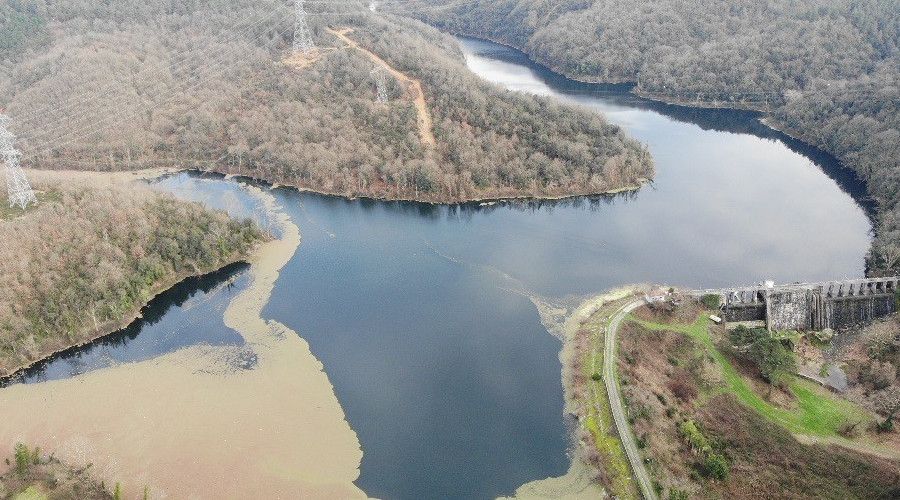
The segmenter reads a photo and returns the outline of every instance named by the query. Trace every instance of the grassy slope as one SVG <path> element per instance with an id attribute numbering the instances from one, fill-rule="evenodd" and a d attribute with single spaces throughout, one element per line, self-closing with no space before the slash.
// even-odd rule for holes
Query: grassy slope
<path id="1" fill-rule="evenodd" d="M 676 331 L 688 335 L 700 343 L 722 368 L 726 385 L 718 389 L 711 396 L 726 392 L 732 394 L 740 401 L 770 420 L 783 426 L 794 433 L 818 436 L 835 436 L 841 425 L 848 421 L 858 421 L 869 422 L 874 418 L 869 412 L 854 404 L 834 396 L 826 390 L 811 382 L 793 376 L 788 384 L 797 401 L 797 410 L 790 410 L 774 406 L 755 393 L 724 354 L 716 348 L 708 330 L 708 321 L 703 315 L 692 324 L 686 325 L 673 325 L 648 322 L 637 319 L 632 319 L 648 329 Z"/>
<path id="2" fill-rule="evenodd" d="M 663 490 L 688 492 L 693 498 L 892 498 L 900 484 L 896 462 L 860 451 L 889 451 L 875 448 L 868 442 L 847 440 L 834 432 L 844 420 L 871 419 L 868 413 L 802 380 L 791 381 L 790 389 L 796 396 L 796 409 L 787 410 L 774 406 L 761 398 L 728 357 L 717 350 L 708 330 L 704 313 L 698 320 L 657 318 L 647 321 L 635 318 L 623 327 L 621 373 L 628 373 L 629 412 L 636 418 L 635 431 L 646 443 L 645 451 L 652 474 Z M 702 458 L 690 449 L 677 429 L 680 422 L 689 419 L 696 421 L 717 452 L 727 457 L 731 472 L 725 481 L 702 478 Z M 687 375 L 691 359 L 702 359 L 708 364 L 699 380 L 699 396 L 681 402 L 672 393 L 672 383 L 679 371 Z M 812 441 L 822 444 L 807 444 L 796 437 L 800 434 L 818 436 Z"/>
<path id="3" fill-rule="evenodd" d="M 639 498 L 636 483 L 632 480 L 630 467 L 620 440 L 617 435 L 610 433 L 614 428 L 613 418 L 605 385 L 602 379 L 596 381 L 590 378 L 595 374 L 600 374 L 603 366 L 605 333 L 609 319 L 622 303 L 614 302 L 607 305 L 591 316 L 583 325 L 591 337 L 589 359 L 584 365 L 585 376 L 590 387 L 587 414 L 583 421 L 584 426 L 590 430 L 595 440 L 595 445 L 606 469 L 605 471 L 612 494 L 619 498 Z"/>
<path id="4" fill-rule="evenodd" d="M 732 473 L 726 482 L 712 485 L 723 498 L 770 498 L 885 499 L 897 498 L 900 493 L 900 478 L 896 463 L 865 455 L 841 447 L 800 444 L 786 429 L 740 403 L 731 394 L 722 394 L 705 404 L 698 412 L 697 418 L 706 433 L 715 440 L 723 444 L 732 462 Z"/>

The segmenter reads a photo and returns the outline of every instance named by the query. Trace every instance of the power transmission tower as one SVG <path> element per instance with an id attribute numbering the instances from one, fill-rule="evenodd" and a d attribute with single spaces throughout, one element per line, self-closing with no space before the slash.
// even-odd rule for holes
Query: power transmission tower
<path id="1" fill-rule="evenodd" d="M 18 205 L 23 210 L 31 203 L 37 203 L 36 197 L 20 165 L 21 152 L 14 148 L 16 138 L 8 128 L 10 120 L 6 115 L 0 114 L 0 153 L 5 163 L 5 170 L 9 204 L 11 208 Z"/>
<path id="2" fill-rule="evenodd" d="M 370 72 L 375 82 L 377 94 L 376 101 L 379 103 L 387 103 L 388 101 L 387 76 L 383 68 L 377 67 Z"/>
<path id="3" fill-rule="evenodd" d="M 310 29 L 307 22 L 307 15 L 305 9 L 305 0 L 295 0 L 295 21 L 293 45 L 293 51 L 296 53 L 308 53 L 316 49 Z"/>

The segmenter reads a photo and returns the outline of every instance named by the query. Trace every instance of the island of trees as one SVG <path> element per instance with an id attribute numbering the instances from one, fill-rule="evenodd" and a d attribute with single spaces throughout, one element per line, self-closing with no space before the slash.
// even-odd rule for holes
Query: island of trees
<path id="1" fill-rule="evenodd" d="M 206 273 L 243 259 L 263 235 L 250 221 L 235 221 L 223 213 L 210 211 L 198 204 L 185 202 L 134 184 L 123 185 L 100 182 L 74 181 L 57 174 L 45 174 L 35 180 L 41 202 L 24 213 L 13 210 L 0 213 L 0 377 L 66 348 L 84 343 L 124 327 L 153 296 L 188 276 Z M 0 206 L 7 206 L 5 198 L 0 197 Z"/>
<path id="2" fill-rule="evenodd" d="M 381 7 L 414 16 L 450 31 L 493 39 L 520 48 L 540 63 L 576 79 L 595 82 L 634 82 L 636 93 L 664 100 L 692 105 L 746 108 L 768 112 L 771 124 L 832 153 L 864 180 L 879 209 L 876 238 L 868 259 L 871 274 L 896 274 L 900 268 L 900 13 L 895 0 L 821 0 L 816 2 L 727 0 L 663 0 L 650 3 L 637 0 L 475 0 L 466 3 L 449 0 L 393 0 Z"/>
<path id="3" fill-rule="evenodd" d="M 27 166 L 49 169 L 119 170 L 171 164 L 236 173 L 332 194 L 446 202 L 517 196 L 550 197 L 600 193 L 635 187 L 653 175 L 653 162 L 646 148 L 595 113 L 504 90 L 481 81 L 467 70 L 463 57 L 452 38 L 415 20 L 389 15 L 372 15 L 365 2 L 309 3 L 309 19 L 318 51 L 300 60 L 291 57 L 293 2 L 282 0 L 173 2 L 169 0 L 122 0 L 100 3 L 83 0 L 17 0 L 0 6 L 0 98 L 14 121 L 13 130 L 20 136 Z M 353 39 L 410 79 L 421 83 L 435 143 L 424 142 L 418 133 L 416 106 L 407 83 L 388 77 L 388 103 L 378 103 L 371 71 L 379 66 L 361 50 L 352 50 L 327 28 L 353 28 Z"/>

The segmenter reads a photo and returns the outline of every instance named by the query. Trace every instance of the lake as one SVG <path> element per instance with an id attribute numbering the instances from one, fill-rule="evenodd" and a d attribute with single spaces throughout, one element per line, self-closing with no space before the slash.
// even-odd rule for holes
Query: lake
<path id="1" fill-rule="evenodd" d="M 490 42 L 460 38 L 471 71 L 487 80 L 516 91 L 539 94 L 601 112 L 648 146 L 657 162 L 654 182 L 633 193 L 555 201 L 518 201 L 486 206 L 471 204 L 448 206 L 334 198 L 278 187 L 271 192 L 303 233 L 300 249 L 282 272 L 263 315 L 298 331 L 321 361 L 364 451 L 358 486 L 371 496 L 383 498 L 487 498 L 509 494 L 526 482 L 566 473 L 568 442 L 560 376 L 559 341 L 545 331 L 530 296 L 553 302 L 587 295 L 628 283 L 653 282 L 694 288 L 756 283 L 765 279 L 788 282 L 863 276 L 872 227 L 862 184 L 827 155 L 761 125 L 755 113 L 670 106 L 637 98 L 620 86 L 589 85 L 570 81 L 529 62 L 522 53 Z M 222 323 L 221 306 L 242 285 L 242 270 L 235 267 L 195 285 L 194 299 L 160 299 L 150 308 L 161 313 L 129 333 L 129 342 L 79 350 L 88 362 L 74 363 L 65 355 L 44 364 L 23 378 L 28 383 L 69 376 L 110 363 L 133 361 L 193 343 L 241 343 Z M 240 180 L 181 173 L 158 182 L 157 187 L 243 215 L 254 214 L 252 203 L 242 197 Z M 176 343 L 165 334 L 183 324 Z"/>

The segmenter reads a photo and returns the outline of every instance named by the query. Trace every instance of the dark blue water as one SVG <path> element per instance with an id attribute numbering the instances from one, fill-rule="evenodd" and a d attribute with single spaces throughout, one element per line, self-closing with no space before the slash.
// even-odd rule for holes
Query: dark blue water
<path id="1" fill-rule="evenodd" d="M 753 113 L 709 110 L 678 113 L 681 108 L 652 104 L 624 93 L 566 81 L 530 64 L 516 52 L 491 43 L 463 41 L 470 66 L 477 74 L 511 88 L 546 95 L 600 111 L 650 147 L 658 164 L 655 182 L 634 194 L 550 202 L 517 202 L 486 207 L 350 201 L 280 190 L 277 197 L 304 231 L 300 251 L 283 273 L 265 314 L 291 326 L 309 341 L 315 355 L 321 359 L 365 451 L 358 485 L 372 496 L 392 498 L 484 498 L 510 493 L 523 482 L 564 473 L 567 465 L 558 344 L 541 327 L 534 306 L 511 288 L 553 297 L 596 292 L 628 282 L 661 282 L 693 287 L 757 282 L 768 277 L 782 282 L 862 275 L 871 228 L 858 182 L 822 153 L 806 156 L 795 142 L 760 125 Z"/>
<path id="2" fill-rule="evenodd" d="M 858 182 L 825 154 L 762 127 L 753 113 L 682 108 L 651 103 L 614 88 L 579 84 L 548 73 L 513 50 L 484 42 L 462 41 L 470 66 L 478 75 L 513 89 L 545 95 L 601 112 L 648 145 L 658 164 L 654 183 L 633 194 L 549 202 L 517 202 L 486 206 L 444 206 L 337 199 L 280 188 L 272 192 L 303 233 L 302 247 L 282 272 L 264 316 L 283 322 L 308 340 L 314 354 L 321 360 L 364 450 L 359 486 L 370 495 L 385 498 L 487 498 L 510 493 L 525 482 L 564 473 L 568 465 L 557 341 L 544 330 L 526 293 L 551 297 L 594 293 L 629 282 L 656 282 L 695 287 L 775 281 L 811 281 L 863 275 L 871 228 Z M 235 181 L 200 179 L 184 174 L 167 179 L 164 187 L 216 206 L 235 205 L 252 214 L 254 201 L 240 202 L 243 190 Z M 163 320 L 183 321 L 201 307 L 169 309 Z M 221 314 L 202 325 L 220 332 Z"/>
<path id="3" fill-rule="evenodd" d="M 264 316 L 283 321 L 309 341 L 314 354 L 322 361 L 350 422 L 360 438 L 364 453 L 359 486 L 370 495 L 382 498 L 475 498 L 510 492 L 525 481 L 566 471 L 558 342 L 543 329 L 533 304 L 525 297 L 501 290 L 495 277 L 447 260 L 428 248 L 428 239 L 451 227 L 465 233 L 465 227 L 447 218 L 450 209 L 413 204 L 348 201 L 278 190 L 280 201 L 304 230 L 300 251 L 283 272 Z"/>
<path id="4" fill-rule="evenodd" d="M 247 264 L 234 264 L 212 274 L 189 278 L 154 298 L 141 312 L 142 316 L 124 329 L 82 347 L 67 350 L 5 380 L 0 380 L 0 388 L 13 383 L 35 383 L 71 377 L 118 363 L 142 361 L 189 346 L 203 343 L 211 345 L 243 345 L 243 339 L 235 332 L 224 326 L 222 314 L 234 295 L 248 283 Z"/>

